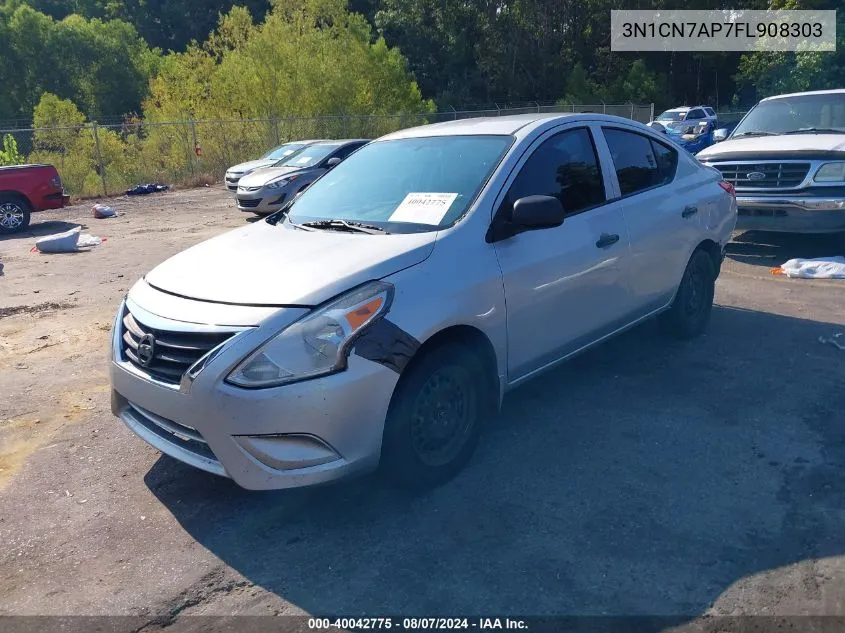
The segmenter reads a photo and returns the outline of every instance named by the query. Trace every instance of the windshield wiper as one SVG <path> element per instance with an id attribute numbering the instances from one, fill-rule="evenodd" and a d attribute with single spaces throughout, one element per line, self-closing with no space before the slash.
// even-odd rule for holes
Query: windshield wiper
<path id="1" fill-rule="evenodd" d="M 808 127 L 790 131 L 783 133 L 788 135 L 791 134 L 814 133 L 828 133 L 845 134 L 845 130 L 840 129 L 826 128 Z"/>
<path id="2" fill-rule="evenodd" d="M 387 233 L 384 229 L 376 226 L 359 222 L 340 219 L 328 219 L 324 220 L 314 221 L 301 223 L 301 225 L 310 228 L 337 230 L 370 234 L 374 234 Z"/>
<path id="3" fill-rule="evenodd" d="M 746 136 L 765 136 L 780 135 L 777 133 L 760 130 L 752 131 L 744 132 L 734 135 L 733 138 L 736 138 Z"/>

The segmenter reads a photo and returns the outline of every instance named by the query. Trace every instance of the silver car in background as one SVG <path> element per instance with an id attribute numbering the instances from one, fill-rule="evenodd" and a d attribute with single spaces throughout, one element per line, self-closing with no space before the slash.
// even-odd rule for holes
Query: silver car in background
<path id="1" fill-rule="evenodd" d="M 316 142 L 270 167 L 257 170 L 242 178 L 238 184 L 236 196 L 239 209 L 259 215 L 267 215 L 274 212 L 326 172 L 334 167 L 359 148 L 370 141 L 366 139 L 341 140 Z"/>
<path id="2" fill-rule="evenodd" d="M 234 194 L 237 190 L 238 183 L 242 177 L 260 168 L 272 166 L 297 153 L 314 143 L 318 142 L 318 139 L 292 142 L 281 145 L 271 150 L 259 159 L 238 164 L 233 166 L 228 169 L 225 175 L 225 184 L 227 189 Z"/>
<path id="3" fill-rule="evenodd" d="M 738 216 L 732 187 L 719 174 L 641 123 L 601 114 L 531 115 L 453 121 L 399 131 L 369 143 L 315 182 L 283 212 L 192 247 L 162 263 L 134 285 L 115 316 L 110 367 L 113 411 L 141 438 L 170 456 L 253 489 L 288 488 L 322 483 L 381 467 L 391 481 L 412 488 L 432 487 L 450 479 L 469 461 L 484 425 L 495 415 L 506 392 L 570 357 L 658 314 L 667 330 L 681 338 L 694 338 L 707 328 L 724 251 Z"/>

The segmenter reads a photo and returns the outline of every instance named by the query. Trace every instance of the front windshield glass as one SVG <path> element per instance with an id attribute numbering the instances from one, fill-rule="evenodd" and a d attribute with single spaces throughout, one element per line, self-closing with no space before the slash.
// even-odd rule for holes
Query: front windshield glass
<path id="1" fill-rule="evenodd" d="M 304 168 L 314 166 L 340 147 L 340 144 L 315 144 L 307 147 L 277 164 L 277 166 L 284 166 Z"/>
<path id="2" fill-rule="evenodd" d="M 295 224 L 335 219 L 369 224 L 390 232 L 411 232 L 432 230 L 451 224 L 465 212 L 511 144 L 512 136 L 444 136 L 399 139 L 370 143 L 315 182 L 291 206 L 287 219 Z"/>
<path id="3" fill-rule="evenodd" d="M 307 146 L 307 144 L 299 143 L 288 143 L 273 149 L 262 158 L 267 159 L 271 159 L 278 160 L 287 158 L 296 153 Z"/>
<path id="4" fill-rule="evenodd" d="M 666 111 L 659 116 L 657 120 L 660 121 L 682 121 L 686 113 L 685 112 L 671 111 Z"/>
<path id="5" fill-rule="evenodd" d="M 780 134 L 819 131 L 830 133 L 845 133 L 845 94 L 839 93 L 830 94 L 800 95 L 775 99 L 761 102 L 750 111 L 733 132 L 733 137 L 745 134 Z"/>

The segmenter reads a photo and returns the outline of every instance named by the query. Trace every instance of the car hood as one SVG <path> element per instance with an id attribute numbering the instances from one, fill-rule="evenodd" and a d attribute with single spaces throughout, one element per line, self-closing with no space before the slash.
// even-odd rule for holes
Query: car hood
<path id="1" fill-rule="evenodd" d="M 246 162 L 231 167 L 227 170 L 227 174 L 231 174 L 235 175 L 240 174 L 244 175 L 250 173 L 255 170 L 260 168 L 269 167 L 280 159 L 259 159 Z"/>
<path id="2" fill-rule="evenodd" d="M 145 276 L 146 283 L 162 291 L 192 299 L 222 303 L 257 306 L 314 306 L 368 280 L 379 279 L 422 262 L 431 254 L 436 238 L 436 231 L 421 233 L 377 235 L 318 230 L 312 231 L 294 228 L 289 224 L 272 225 L 263 220 L 252 225 L 228 232 L 192 247 L 168 259 Z"/>
<path id="3" fill-rule="evenodd" d="M 845 152 L 845 134 L 809 134 L 802 134 L 771 136 L 763 136 L 731 139 L 712 145 L 697 155 L 699 159 L 711 159 L 715 160 L 748 158 L 752 160 L 757 157 L 764 158 L 768 155 L 782 157 L 786 155 L 791 155 L 796 158 L 808 157 L 815 155 L 835 154 Z"/>
<path id="4" fill-rule="evenodd" d="M 286 167 L 267 167 L 255 170 L 242 178 L 239 182 L 239 186 L 250 187 L 259 187 L 281 176 L 293 173 L 301 170 L 295 167 Z"/>

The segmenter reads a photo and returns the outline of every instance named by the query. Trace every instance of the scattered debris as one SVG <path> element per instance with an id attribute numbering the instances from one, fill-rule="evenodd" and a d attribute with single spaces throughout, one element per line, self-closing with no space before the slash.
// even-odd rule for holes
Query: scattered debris
<path id="1" fill-rule="evenodd" d="M 791 278 L 834 279 L 845 279 L 845 257 L 839 256 L 808 259 L 797 258 L 789 260 L 779 267 L 771 269 L 772 274 L 779 275 L 784 275 Z"/>
<path id="2" fill-rule="evenodd" d="M 167 185 L 148 183 L 143 185 L 137 185 L 125 191 L 125 193 L 130 196 L 145 195 L 157 192 L 162 192 L 167 191 L 171 188 Z"/>
<path id="3" fill-rule="evenodd" d="M 118 214 L 116 210 L 112 207 L 107 205 L 99 204 L 95 204 L 92 208 L 92 216 L 98 219 L 103 219 L 117 216 Z"/>
<path id="4" fill-rule="evenodd" d="M 823 336 L 818 337 L 819 342 L 823 344 L 831 344 L 835 346 L 841 350 L 845 350 L 845 332 L 839 332 L 827 338 Z"/>
<path id="5" fill-rule="evenodd" d="M 4 275 L 3 268 L 4 270 L 4 265 L 1 261 L 0 263 L 0 276 L 2 276 Z"/>
<path id="6" fill-rule="evenodd" d="M 52 235 L 46 236 L 37 240 L 33 250 L 43 253 L 61 253 L 76 252 L 82 248 L 96 246 L 102 243 L 103 239 L 99 237 L 81 233 L 81 226 L 78 226 L 68 231 Z"/>

